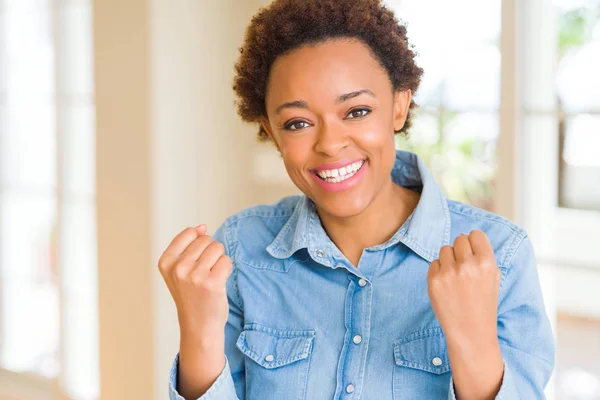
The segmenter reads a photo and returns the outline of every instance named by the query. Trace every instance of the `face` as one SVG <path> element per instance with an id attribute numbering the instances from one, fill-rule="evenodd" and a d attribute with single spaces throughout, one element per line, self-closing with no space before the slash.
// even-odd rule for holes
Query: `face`
<path id="1" fill-rule="evenodd" d="M 393 184 L 390 176 L 395 160 L 394 131 L 403 128 L 411 98 L 410 91 L 394 93 L 391 82 L 386 71 L 375 59 L 366 45 L 356 39 L 335 39 L 318 45 L 303 47 L 277 59 L 271 70 L 266 99 L 267 117 L 262 124 L 281 154 L 288 174 L 297 187 L 314 201 L 319 210 L 338 217 L 355 216 L 366 210 L 381 193 L 389 193 Z"/>

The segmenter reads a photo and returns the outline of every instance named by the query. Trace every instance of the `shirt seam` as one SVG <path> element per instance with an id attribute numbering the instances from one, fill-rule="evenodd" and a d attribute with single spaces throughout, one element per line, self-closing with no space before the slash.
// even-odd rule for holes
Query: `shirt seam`
<path id="1" fill-rule="evenodd" d="M 299 195 L 293 195 L 282 198 L 279 202 L 271 204 L 260 204 L 245 209 L 229 217 L 231 219 L 235 221 L 246 218 L 251 217 L 280 218 L 288 217 L 293 214 L 300 202 L 304 201 L 305 196 Z M 291 206 L 283 203 L 283 200 L 293 198 L 294 202 Z"/>
<path id="2" fill-rule="evenodd" d="M 523 244 L 528 236 L 527 234 L 521 231 L 514 235 L 509 247 L 509 249 L 505 255 L 503 264 L 508 266 L 508 270 L 512 270 L 514 260 L 517 254 L 522 247 Z"/>
<path id="3" fill-rule="evenodd" d="M 240 309 L 243 313 L 243 303 L 239 292 L 238 281 L 237 276 L 238 278 L 239 267 L 237 267 L 238 262 L 237 261 L 238 256 L 237 251 L 237 240 L 233 240 L 230 238 L 232 223 L 226 221 L 224 227 L 224 231 L 225 247 L 232 261 L 233 267 L 232 275 L 233 285 L 232 285 L 235 291 L 232 296 L 232 299 L 238 304 L 236 304 Z"/>
<path id="4" fill-rule="evenodd" d="M 520 227 L 500 216 L 496 215 L 487 215 L 489 216 L 470 214 L 462 211 L 449 206 L 448 208 L 450 212 L 466 217 L 498 223 L 510 229 L 513 234 L 518 234 L 524 230 Z M 446 200 L 447 203 L 452 203 L 452 200 Z"/>
<path id="5" fill-rule="evenodd" d="M 449 211 L 453 213 L 458 214 L 465 217 L 492 222 L 495 222 L 504 226 L 511 230 L 511 234 L 517 234 L 522 231 L 522 228 L 516 227 L 509 222 L 504 221 L 500 219 L 497 219 L 490 217 L 473 215 L 449 208 Z"/>
<path id="6" fill-rule="evenodd" d="M 503 293 L 504 286 L 506 281 L 509 274 L 512 270 L 514 260 L 516 255 L 520 249 L 527 235 L 521 231 L 513 235 L 509 245 L 508 246 L 509 248 L 505 255 L 503 260 L 498 267 L 506 272 L 501 275 L 501 279 L 499 289 L 499 302 L 501 301 Z"/>

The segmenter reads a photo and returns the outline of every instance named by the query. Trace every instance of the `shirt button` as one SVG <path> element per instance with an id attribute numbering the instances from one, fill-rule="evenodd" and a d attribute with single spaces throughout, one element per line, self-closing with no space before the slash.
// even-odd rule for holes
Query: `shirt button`
<path id="1" fill-rule="evenodd" d="M 432 363 L 433 365 L 437 367 L 437 366 L 441 366 L 443 362 L 440 357 L 435 357 L 434 359 L 433 357 Z"/>
<path id="2" fill-rule="evenodd" d="M 270 354 L 265 357 L 265 361 L 270 362 L 272 362 L 274 360 L 274 356 L 271 354 Z"/>
<path id="3" fill-rule="evenodd" d="M 353 343 L 356 344 L 360 344 L 362 340 L 362 337 L 359 335 L 355 335 L 353 339 Z"/>
<path id="4" fill-rule="evenodd" d="M 366 286 L 367 282 L 364 278 L 361 278 L 358 283 L 360 287 L 362 287 Z"/>
<path id="5" fill-rule="evenodd" d="M 316 251 L 316 255 L 319 257 L 323 257 L 325 255 L 324 251 L 323 251 L 319 249 L 319 250 Z"/>
<path id="6" fill-rule="evenodd" d="M 349 384 L 346 388 L 346 392 L 349 393 L 353 393 L 354 391 L 354 386 L 353 384 Z"/>

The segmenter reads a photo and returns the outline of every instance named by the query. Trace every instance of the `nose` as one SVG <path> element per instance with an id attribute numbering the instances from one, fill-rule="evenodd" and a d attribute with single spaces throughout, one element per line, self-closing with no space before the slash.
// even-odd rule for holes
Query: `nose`
<path id="1" fill-rule="evenodd" d="M 336 123 L 323 123 L 320 128 L 317 137 L 314 148 L 316 152 L 324 154 L 332 157 L 337 155 L 350 144 L 350 139 L 347 135 L 343 127 L 335 124 Z"/>

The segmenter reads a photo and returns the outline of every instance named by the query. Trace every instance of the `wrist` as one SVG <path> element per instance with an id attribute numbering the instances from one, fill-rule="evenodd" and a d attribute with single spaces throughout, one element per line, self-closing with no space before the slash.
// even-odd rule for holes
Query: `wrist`
<path id="1" fill-rule="evenodd" d="M 444 335 L 449 349 L 454 348 L 464 353 L 472 353 L 481 351 L 483 349 L 499 349 L 499 344 L 496 326 L 494 326 L 487 329 L 481 329 L 465 331 L 460 329 L 444 331 Z"/>
<path id="2" fill-rule="evenodd" d="M 488 335 L 472 338 L 464 336 L 460 337 L 454 337 L 446 338 L 446 342 L 450 361 L 456 365 L 460 364 L 462 368 L 466 368 L 470 370 L 477 371 L 482 365 L 492 369 L 503 369 L 503 360 L 499 342 L 497 336 Z"/>
<path id="3" fill-rule="evenodd" d="M 452 342 L 448 343 L 448 351 L 454 382 L 454 386 L 457 397 L 464 400 L 475 399 L 494 399 L 500 390 L 504 373 L 504 362 L 497 338 L 468 342 L 461 342 L 460 345 Z"/>
<path id="4" fill-rule="evenodd" d="M 211 352 L 215 348 L 219 349 L 224 348 L 225 337 L 224 333 L 224 329 L 209 329 L 195 330 L 182 328 L 180 331 L 180 346 L 188 348 L 192 348 L 199 352 Z"/>
<path id="5" fill-rule="evenodd" d="M 180 362 L 198 364 L 204 366 L 210 365 L 215 368 L 214 372 L 220 372 L 225 364 L 225 347 L 223 342 L 219 341 L 206 341 L 198 342 L 197 340 L 189 341 L 182 339 L 180 343 L 179 354 Z"/>

